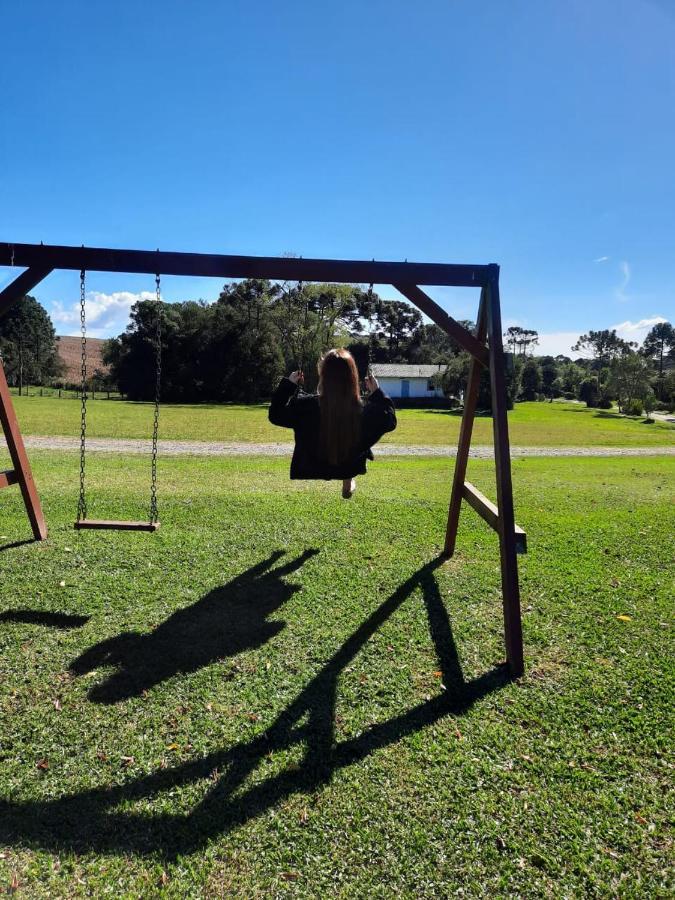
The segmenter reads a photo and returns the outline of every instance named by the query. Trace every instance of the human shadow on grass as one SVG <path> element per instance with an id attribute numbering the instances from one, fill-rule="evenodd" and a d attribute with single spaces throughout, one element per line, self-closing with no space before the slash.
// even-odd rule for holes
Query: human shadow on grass
<path id="1" fill-rule="evenodd" d="M 313 794 L 331 781 L 333 774 L 449 716 L 460 716 L 482 697 L 504 686 L 510 678 L 507 668 L 499 666 L 470 681 L 464 679 L 447 614 L 433 573 L 441 561 L 433 560 L 411 576 L 367 618 L 268 727 L 255 736 L 199 759 L 156 771 L 123 784 L 67 795 L 55 800 L 0 802 L 0 843 L 38 846 L 55 851 L 110 853 L 158 856 L 168 861 L 203 849 L 208 842 L 246 824 L 295 794 Z M 417 589 L 421 590 L 445 691 L 347 739 L 339 740 L 334 730 L 338 683 L 343 672 L 379 628 Z M 151 803 L 153 798 L 201 782 L 208 785 L 202 798 L 187 814 L 133 810 L 133 803 Z M 295 746 L 305 748 L 300 764 L 262 778 L 270 756 Z"/>
<path id="2" fill-rule="evenodd" d="M 7 622 L 34 624 L 64 630 L 81 627 L 89 621 L 90 616 L 72 615 L 63 613 L 28 609 L 11 609 L 0 612 L 0 623 Z"/>
<path id="3" fill-rule="evenodd" d="M 294 572 L 319 551 L 311 549 L 305 551 L 296 559 L 276 568 L 272 568 L 284 554 L 278 551 L 223 586 L 214 589 L 194 604 L 179 610 L 149 633 L 127 632 L 103 641 L 88 649 L 70 665 L 72 673 L 82 675 L 102 667 L 115 666 L 115 671 L 104 680 L 90 689 L 88 696 L 94 702 L 110 704 L 139 695 L 174 675 L 194 672 L 211 663 L 261 646 L 280 632 L 285 626 L 284 621 L 268 619 L 300 588 L 281 579 Z"/>

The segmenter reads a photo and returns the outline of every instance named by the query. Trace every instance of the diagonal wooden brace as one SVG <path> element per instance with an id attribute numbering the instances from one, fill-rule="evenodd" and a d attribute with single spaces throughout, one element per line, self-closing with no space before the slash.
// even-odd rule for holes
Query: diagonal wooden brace
<path id="1" fill-rule="evenodd" d="M 417 285 L 397 282 L 393 284 L 395 288 L 423 312 L 437 325 L 457 342 L 461 347 L 469 352 L 482 366 L 487 367 L 489 363 L 488 350 L 484 342 L 480 340 L 447 313 L 421 289 Z"/>
<path id="2" fill-rule="evenodd" d="M 36 265 L 30 267 L 23 272 L 0 292 L 0 317 L 7 313 L 12 306 L 22 297 L 35 287 L 39 283 L 52 271 L 52 268 Z"/>
<path id="3" fill-rule="evenodd" d="M 14 469 L 0 472 L 0 489 L 15 484 L 19 485 L 35 540 L 44 540 L 47 536 L 47 528 L 36 488 L 16 417 L 2 363 L 0 361 L 0 420 Z"/>

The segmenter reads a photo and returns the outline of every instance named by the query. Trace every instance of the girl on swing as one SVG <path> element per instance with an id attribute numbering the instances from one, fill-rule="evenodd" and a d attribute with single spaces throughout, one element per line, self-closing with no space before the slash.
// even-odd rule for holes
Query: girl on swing
<path id="1" fill-rule="evenodd" d="M 355 475 L 366 474 L 366 459 L 374 459 L 371 448 L 384 434 L 396 428 L 396 416 L 392 400 L 380 390 L 377 380 L 369 373 L 364 381 L 369 396 L 363 402 L 360 396 L 358 371 L 352 355 L 346 349 L 331 349 L 318 362 L 319 380 L 317 394 L 307 394 L 295 391 L 304 381 L 304 374 L 299 370 L 282 379 L 271 400 L 269 419 L 272 424 L 294 429 L 295 444 L 290 471 L 290 479 L 321 479 L 342 481 L 342 497 L 350 499 L 356 488 Z"/>

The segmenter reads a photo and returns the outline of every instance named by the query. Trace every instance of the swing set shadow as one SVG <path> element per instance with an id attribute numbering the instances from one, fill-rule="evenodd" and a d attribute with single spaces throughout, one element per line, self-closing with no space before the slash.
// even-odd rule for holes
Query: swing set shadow
<path id="1" fill-rule="evenodd" d="M 294 794 L 314 795 L 330 782 L 335 773 L 447 717 L 462 715 L 483 697 L 505 686 L 513 678 L 507 665 L 498 666 L 469 681 L 464 678 L 450 623 L 434 574 L 444 560 L 440 556 L 427 563 L 400 585 L 347 639 L 311 680 L 263 732 L 203 758 L 162 769 L 123 784 L 65 795 L 55 800 L 29 801 L 0 801 L 0 840 L 1 844 L 39 847 L 55 852 L 88 852 L 158 856 L 168 861 L 203 849 L 208 842 L 259 817 Z M 339 740 L 335 722 L 339 677 L 373 635 L 417 591 L 421 592 L 444 690 L 437 695 L 350 738 Z M 254 602 L 261 580 L 271 590 L 262 601 L 257 625 L 245 624 L 236 644 L 259 646 L 264 637 L 259 624 L 296 589 L 292 585 L 275 594 L 273 580 L 298 569 L 315 551 L 306 551 L 299 558 L 271 572 L 269 568 L 282 554 L 275 554 L 230 583 L 241 603 Z M 128 806 L 208 779 L 210 783 L 203 797 L 187 814 L 136 812 Z M 249 780 L 273 753 L 303 746 L 302 762 L 262 780 Z M 204 626 L 218 600 L 214 591 L 185 612 L 184 628 L 193 612 Z M 114 680 L 107 694 L 90 699 L 114 703 L 118 685 Z M 279 632 L 279 623 L 267 623 L 270 637 Z M 73 665 L 86 671 L 90 662 L 82 658 Z M 179 632 L 176 619 L 167 629 L 175 638 Z M 188 628 L 189 641 L 196 635 Z"/>

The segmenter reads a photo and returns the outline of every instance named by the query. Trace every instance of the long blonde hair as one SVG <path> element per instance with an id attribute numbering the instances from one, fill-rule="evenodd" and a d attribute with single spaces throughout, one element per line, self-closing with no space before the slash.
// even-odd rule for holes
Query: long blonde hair
<path id="1" fill-rule="evenodd" d="M 318 366 L 319 381 L 318 391 L 321 414 L 320 441 L 322 455 L 334 466 L 345 462 L 356 447 L 360 438 L 362 405 L 360 396 L 358 371 L 354 360 L 350 352 L 342 348 L 329 350 L 320 360 Z"/>

